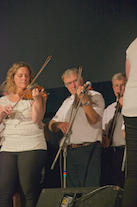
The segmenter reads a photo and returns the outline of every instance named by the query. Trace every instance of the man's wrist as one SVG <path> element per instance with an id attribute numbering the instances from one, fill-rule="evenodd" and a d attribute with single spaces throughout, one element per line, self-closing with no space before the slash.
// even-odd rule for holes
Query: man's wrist
<path id="1" fill-rule="evenodd" d="M 90 101 L 89 99 L 88 101 L 87 101 L 83 103 L 82 104 L 82 105 L 87 106 L 89 105 Z"/>

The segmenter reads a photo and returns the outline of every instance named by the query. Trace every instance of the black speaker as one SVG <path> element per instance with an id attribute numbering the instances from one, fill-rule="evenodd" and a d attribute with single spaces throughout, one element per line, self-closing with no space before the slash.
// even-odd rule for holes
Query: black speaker
<path id="1" fill-rule="evenodd" d="M 123 190 L 120 187 L 116 186 L 102 186 L 104 187 L 97 188 L 91 187 L 71 188 L 52 188 L 48 189 L 44 188 L 41 193 L 37 203 L 36 207 L 121 207 L 122 197 Z"/>

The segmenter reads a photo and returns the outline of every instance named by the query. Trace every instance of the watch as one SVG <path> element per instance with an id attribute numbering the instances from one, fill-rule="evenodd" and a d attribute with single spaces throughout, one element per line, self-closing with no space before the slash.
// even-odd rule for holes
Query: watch
<path id="1" fill-rule="evenodd" d="M 81 104 L 85 106 L 89 105 L 90 101 L 91 100 L 89 100 L 86 102 Z"/>

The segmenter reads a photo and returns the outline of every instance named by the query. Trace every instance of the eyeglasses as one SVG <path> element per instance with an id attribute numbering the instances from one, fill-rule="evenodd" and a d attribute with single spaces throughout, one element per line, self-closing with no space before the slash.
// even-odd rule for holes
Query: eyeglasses
<path id="1" fill-rule="evenodd" d="M 112 86 L 115 88 L 116 88 L 116 89 L 125 87 L 125 84 L 122 84 L 120 85 L 117 84 Z"/>
<path id="2" fill-rule="evenodd" d="M 72 85 L 72 83 L 75 84 L 77 83 L 77 79 L 74 80 L 74 81 L 67 83 L 65 83 L 65 86 L 68 87 Z"/>

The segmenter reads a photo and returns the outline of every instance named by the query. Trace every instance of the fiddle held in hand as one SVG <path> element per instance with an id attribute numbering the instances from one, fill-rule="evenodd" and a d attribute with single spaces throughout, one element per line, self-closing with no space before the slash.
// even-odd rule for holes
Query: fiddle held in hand
<path id="1" fill-rule="evenodd" d="M 34 85 L 29 88 L 31 89 L 26 89 L 23 91 L 22 91 L 18 94 L 22 100 L 23 99 L 28 100 L 29 99 L 33 99 L 33 95 L 32 92 L 34 88 L 38 88 L 39 92 L 40 90 L 40 94 L 43 98 L 47 99 L 49 94 L 49 93 L 44 92 L 44 88 L 42 86 L 36 85 Z"/>

